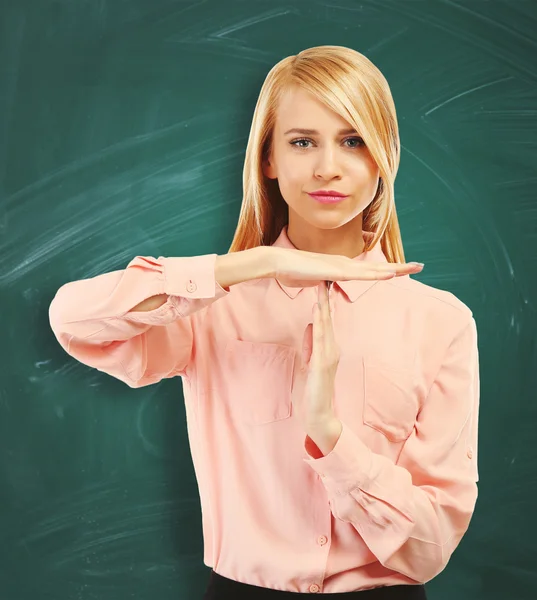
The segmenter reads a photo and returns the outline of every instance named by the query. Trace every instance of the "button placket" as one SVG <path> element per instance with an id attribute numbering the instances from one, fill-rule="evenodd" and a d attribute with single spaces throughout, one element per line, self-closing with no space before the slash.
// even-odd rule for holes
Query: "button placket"
<path id="1" fill-rule="evenodd" d="M 323 546 L 327 544 L 328 540 L 327 536 L 323 535 L 319 535 L 316 540 L 318 545 Z M 314 593 L 316 593 L 320 592 L 320 587 L 317 583 L 313 583 L 308 588 L 309 592 Z"/>

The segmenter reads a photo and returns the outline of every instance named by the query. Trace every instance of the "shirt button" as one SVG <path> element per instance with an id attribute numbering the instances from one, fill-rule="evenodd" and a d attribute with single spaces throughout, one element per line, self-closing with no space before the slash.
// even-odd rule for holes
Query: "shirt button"
<path id="1" fill-rule="evenodd" d="M 195 283 L 191 280 L 190 280 L 186 287 L 186 290 L 191 293 L 195 291 L 196 291 L 197 287 Z"/>
<path id="2" fill-rule="evenodd" d="M 467 450 L 467 455 L 469 459 L 470 457 L 470 460 L 473 456 L 473 450 L 470 446 Z"/>
<path id="3" fill-rule="evenodd" d="M 320 535 L 317 540 L 318 544 L 322 546 L 323 545 L 327 543 L 327 537 L 323 535 Z"/>
<path id="4" fill-rule="evenodd" d="M 313 593 L 315 593 L 319 592 L 320 587 L 316 584 L 311 584 L 309 588 L 309 591 Z"/>

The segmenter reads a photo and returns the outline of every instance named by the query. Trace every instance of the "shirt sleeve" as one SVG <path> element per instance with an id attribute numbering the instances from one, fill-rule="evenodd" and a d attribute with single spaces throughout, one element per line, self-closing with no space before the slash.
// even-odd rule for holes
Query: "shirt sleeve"
<path id="1" fill-rule="evenodd" d="M 477 445 L 478 441 L 479 373 L 476 321 L 472 317 L 452 341 L 418 416 L 413 432 L 404 445 L 396 464 L 385 456 L 372 452 L 344 423 L 340 437 L 330 453 L 317 459 L 303 459 L 320 475 L 328 494 L 332 512 L 336 518 L 353 525 L 366 544 L 382 565 L 422 583 L 429 581 L 443 570 L 469 526 L 478 495 Z M 314 441 L 306 439 L 306 449 Z"/>
<path id="2" fill-rule="evenodd" d="M 57 339 L 66 352 L 81 362 L 117 378 L 131 387 L 142 387 L 172 376 L 185 374 L 193 350 L 193 334 L 191 316 L 231 292 L 228 288 L 222 288 L 215 279 L 216 254 L 189 257 L 158 258 L 137 256 L 122 270 L 102 274 L 95 277 L 66 283 L 58 290 L 49 307 L 50 325 Z M 128 312 L 147 298 L 168 293 L 168 300 L 159 308 L 149 311 Z"/>

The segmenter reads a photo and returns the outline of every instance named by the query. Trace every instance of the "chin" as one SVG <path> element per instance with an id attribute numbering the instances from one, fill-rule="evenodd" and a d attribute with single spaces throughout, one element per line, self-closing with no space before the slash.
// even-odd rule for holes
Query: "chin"
<path id="1" fill-rule="evenodd" d="M 306 222 L 319 229 L 324 229 L 329 230 L 336 229 L 343 226 L 351 220 L 351 218 L 346 218 L 340 214 L 332 214 L 330 215 L 325 215 L 317 216 L 314 218 L 305 219 Z"/>

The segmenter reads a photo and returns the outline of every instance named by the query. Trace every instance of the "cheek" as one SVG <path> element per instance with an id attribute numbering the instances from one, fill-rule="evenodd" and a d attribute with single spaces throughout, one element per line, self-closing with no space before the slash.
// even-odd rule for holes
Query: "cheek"
<path id="1" fill-rule="evenodd" d="M 360 173 L 363 177 L 373 176 L 377 167 L 375 162 L 371 156 L 368 152 L 364 151 L 351 157 L 350 158 L 348 164 L 350 169 L 355 170 L 355 173 Z"/>
<path id="2" fill-rule="evenodd" d="M 300 161 L 294 160 L 291 156 L 282 164 L 285 165 L 279 169 L 279 176 L 280 186 L 290 190 L 303 189 L 305 182 L 311 178 L 311 171 L 305 161 Z"/>
<path id="3" fill-rule="evenodd" d="M 364 167 L 367 171 L 370 178 L 377 179 L 380 172 L 378 167 L 375 161 L 368 152 L 364 160 Z"/>
<path id="4" fill-rule="evenodd" d="M 377 186 L 377 183 L 379 174 L 379 170 L 376 164 L 372 159 L 368 159 L 364 157 L 362 160 L 356 161 L 355 160 L 351 168 L 352 172 L 352 177 L 363 186 L 367 186 L 369 184 Z"/>

